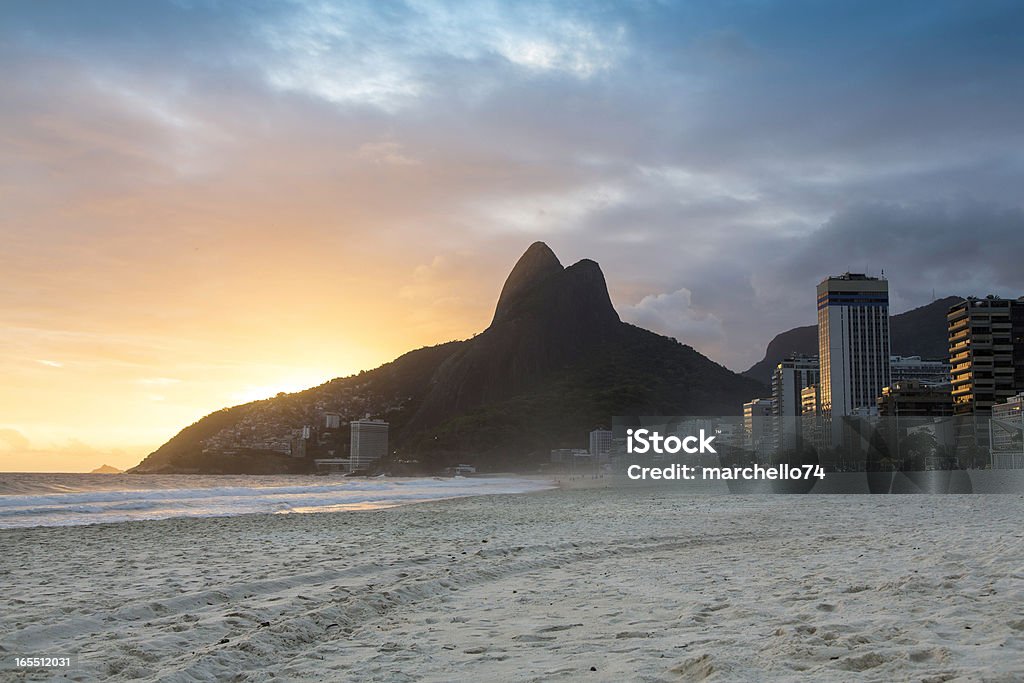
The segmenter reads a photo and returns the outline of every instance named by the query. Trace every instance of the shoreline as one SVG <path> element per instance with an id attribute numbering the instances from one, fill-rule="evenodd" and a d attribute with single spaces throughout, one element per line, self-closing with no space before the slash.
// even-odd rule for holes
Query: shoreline
<path id="1" fill-rule="evenodd" d="M 251 514 L 296 515 L 323 513 L 347 514 L 360 511 L 391 508 L 438 500 L 485 495 L 521 494 L 555 487 L 551 480 L 499 475 L 475 478 L 443 478 L 383 477 L 335 479 L 331 480 L 290 477 L 256 483 L 244 476 L 208 477 L 193 482 L 173 474 L 174 478 L 148 488 L 86 487 L 69 490 L 64 486 L 54 488 L 52 482 L 39 483 L 33 491 L 33 482 L 21 482 L 21 487 L 0 496 L 0 529 L 76 526 L 176 519 L 233 517 Z M 64 485 L 81 481 L 79 475 L 64 478 Z"/>

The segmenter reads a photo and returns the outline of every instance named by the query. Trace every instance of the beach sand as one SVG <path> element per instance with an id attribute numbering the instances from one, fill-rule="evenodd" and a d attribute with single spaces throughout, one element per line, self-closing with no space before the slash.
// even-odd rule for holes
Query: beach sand
<path id="1" fill-rule="evenodd" d="M 1020 681 L 1024 679 L 1024 501 L 1021 495 L 927 496 L 697 496 L 666 487 L 645 489 L 588 489 L 460 499 L 374 511 L 169 520 L 76 527 L 1 530 L 0 641 L 3 657 L 77 654 L 77 669 L 52 674 L 63 680 L 177 680 L 538 681 L 718 681 Z M 0 677 L 27 679 L 6 669 Z"/>

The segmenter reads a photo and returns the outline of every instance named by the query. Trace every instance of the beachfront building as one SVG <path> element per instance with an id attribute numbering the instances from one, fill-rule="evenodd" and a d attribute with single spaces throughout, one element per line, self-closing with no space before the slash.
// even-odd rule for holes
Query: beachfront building
<path id="1" fill-rule="evenodd" d="M 586 449 L 570 448 L 561 448 L 557 449 L 552 449 L 550 453 L 550 462 L 557 464 L 562 464 L 571 465 L 575 462 L 589 462 L 590 454 Z"/>
<path id="2" fill-rule="evenodd" d="M 362 471 L 370 467 L 388 454 L 388 441 L 389 423 L 382 420 L 366 418 L 349 422 L 351 427 L 349 468 L 350 472 Z"/>
<path id="3" fill-rule="evenodd" d="M 613 434 L 611 430 L 601 429 L 594 429 L 589 434 L 589 454 L 601 463 L 609 462 L 611 456 L 613 441 Z"/>
<path id="4" fill-rule="evenodd" d="M 890 356 L 890 385 L 905 381 L 915 381 L 928 385 L 938 385 L 950 383 L 950 363 L 940 360 L 924 360 L 919 356 Z"/>
<path id="5" fill-rule="evenodd" d="M 597 464 L 596 461 L 586 449 L 572 448 L 561 448 L 551 450 L 551 463 L 561 465 L 570 475 L 591 473 L 596 471 Z"/>
<path id="6" fill-rule="evenodd" d="M 815 384 L 801 389 L 801 436 L 804 443 L 816 447 L 822 447 L 820 399 L 819 385 Z"/>
<path id="7" fill-rule="evenodd" d="M 768 455 L 771 451 L 774 444 L 774 439 L 772 413 L 772 399 L 759 398 L 743 404 L 745 447 L 752 450 L 760 457 Z"/>
<path id="8" fill-rule="evenodd" d="M 291 456 L 297 458 L 305 458 L 307 455 L 307 447 L 313 435 L 313 429 L 311 425 L 306 425 L 299 429 L 293 431 L 291 447 Z"/>
<path id="9" fill-rule="evenodd" d="M 819 394 L 820 412 L 827 427 L 824 435 L 835 446 L 841 442 L 841 417 L 867 414 L 874 411 L 877 398 L 890 383 L 890 354 L 888 281 L 855 272 L 826 278 L 817 286 L 817 306 L 820 376 Z"/>
<path id="10" fill-rule="evenodd" d="M 949 417 L 953 415 L 953 404 L 949 384 L 931 384 L 917 380 L 894 381 L 890 386 L 883 388 L 882 395 L 877 398 L 878 415 L 882 417 L 935 418 Z"/>
<path id="11" fill-rule="evenodd" d="M 1024 391 L 1001 403 L 993 405 L 991 412 L 990 433 L 993 469 L 1024 469 Z"/>
<path id="12" fill-rule="evenodd" d="M 801 415 L 804 417 L 811 417 L 820 415 L 819 385 L 811 385 L 801 390 Z"/>
<path id="13" fill-rule="evenodd" d="M 952 393 L 957 423 L 957 447 L 960 452 L 984 452 L 989 446 L 989 420 L 994 405 L 1008 400 L 1024 389 L 1024 297 L 1014 300 L 990 296 L 983 299 L 969 298 L 951 307 L 947 316 L 952 382 Z"/>
<path id="14" fill-rule="evenodd" d="M 783 450 L 797 449 L 800 443 L 803 408 L 801 400 L 801 393 L 806 387 L 817 385 L 820 379 L 820 372 L 818 356 L 795 355 L 781 361 L 773 371 L 771 407 L 774 425 L 773 429 L 776 448 Z"/>

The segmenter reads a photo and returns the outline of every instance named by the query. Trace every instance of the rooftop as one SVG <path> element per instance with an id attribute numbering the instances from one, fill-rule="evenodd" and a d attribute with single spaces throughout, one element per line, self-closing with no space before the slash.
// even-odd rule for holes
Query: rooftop
<path id="1" fill-rule="evenodd" d="M 846 272 L 841 275 L 833 276 L 829 276 L 829 280 L 839 280 L 862 281 L 866 281 L 870 280 L 875 281 L 885 278 L 872 277 L 862 273 L 856 273 Z"/>

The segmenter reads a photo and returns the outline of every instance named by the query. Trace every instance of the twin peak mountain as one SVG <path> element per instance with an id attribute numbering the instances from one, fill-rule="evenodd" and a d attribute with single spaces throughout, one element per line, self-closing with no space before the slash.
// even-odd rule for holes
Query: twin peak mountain
<path id="1" fill-rule="evenodd" d="M 686 345 L 621 321 L 613 306 L 599 264 L 585 259 L 565 268 L 547 245 L 537 241 L 523 254 L 505 281 L 489 328 L 470 339 L 414 350 L 381 367 L 303 391 L 221 410 L 188 427 L 149 456 L 133 471 L 225 473 L 305 471 L 314 457 L 347 456 L 347 421 L 369 414 L 389 421 L 393 461 L 381 466 L 397 473 L 406 462 L 410 471 L 429 471 L 460 461 L 473 461 L 483 470 L 512 470 L 534 468 L 552 448 L 584 446 L 588 431 L 609 423 L 613 415 L 736 415 L 744 401 L 765 391 L 760 382 L 735 374 Z M 318 433 L 304 458 L 286 457 L 272 449 L 305 425 L 322 425 L 324 412 L 340 413 L 343 427 L 335 434 Z"/>

